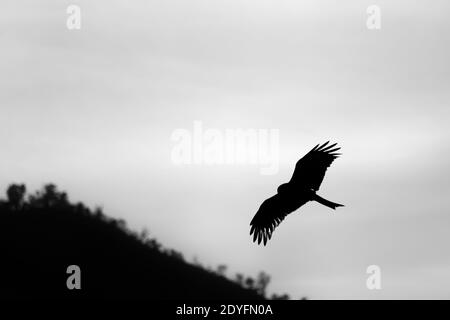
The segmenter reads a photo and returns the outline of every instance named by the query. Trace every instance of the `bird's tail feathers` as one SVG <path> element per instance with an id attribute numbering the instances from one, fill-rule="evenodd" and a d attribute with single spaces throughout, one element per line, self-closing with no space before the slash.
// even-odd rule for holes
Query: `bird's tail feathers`
<path id="1" fill-rule="evenodd" d="M 314 198 L 313 199 L 321 204 L 326 206 L 330 208 L 335 210 L 338 207 L 343 207 L 344 205 L 332 202 L 319 196 L 320 195 L 315 194 Z"/>

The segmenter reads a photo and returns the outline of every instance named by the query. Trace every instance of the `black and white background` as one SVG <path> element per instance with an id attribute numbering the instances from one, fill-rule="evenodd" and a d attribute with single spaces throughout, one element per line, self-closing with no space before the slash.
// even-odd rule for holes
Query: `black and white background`
<path id="1" fill-rule="evenodd" d="M 331 299 L 450 299 L 449 210 L 450 110 L 449 1 L 323 1 L 253 0 L 49 1 L 1 0 L 0 15 L 0 187 L 4 191 L 11 182 L 24 182 L 30 192 L 51 181 L 69 193 L 71 199 L 102 207 L 108 215 L 125 220 L 133 230 L 146 229 L 166 246 L 181 251 L 188 261 L 198 260 L 205 265 L 227 264 L 230 276 L 237 272 L 253 275 L 262 269 L 271 276 L 269 292 L 287 292 L 292 298 Z M 328 170 L 320 192 L 346 206 L 334 212 L 313 202 L 287 217 L 266 247 L 254 245 L 249 235 L 249 223 L 262 201 L 275 193 L 278 185 L 289 180 L 297 160 L 319 142 L 339 142 L 343 154 Z M 257 158 L 235 146 L 225 147 L 226 134 L 241 129 L 259 136 L 249 147 Z M 368 266 L 379 266 L 382 287 L 371 291 L 367 286 Z M 182 139 L 190 153 L 178 158 Z M 213 146 L 213 157 L 203 151 Z M 72 20 L 78 11 L 80 22 Z"/>

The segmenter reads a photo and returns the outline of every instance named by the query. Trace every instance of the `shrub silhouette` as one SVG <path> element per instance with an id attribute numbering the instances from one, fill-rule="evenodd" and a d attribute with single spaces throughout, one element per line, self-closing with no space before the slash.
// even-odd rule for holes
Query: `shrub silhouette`
<path id="1" fill-rule="evenodd" d="M 147 230 L 137 233 L 129 230 L 124 220 L 108 218 L 100 207 L 92 211 L 82 203 L 72 204 L 69 200 L 67 194 L 59 191 L 55 185 L 49 184 L 25 200 L 26 185 L 9 185 L 7 192 L 8 201 L 0 201 L 0 249 L 2 261 L 0 265 L 0 273 L 3 277 L 0 287 L 0 298 L 94 298 L 189 299 L 264 299 L 266 287 L 271 278 L 262 272 L 256 281 L 239 274 L 236 282 L 225 278 L 226 266 L 221 265 L 216 271 L 206 270 L 197 262 L 191 264 L 185 261 L 182 254 L 172 249 L 166 249 L 155 239 L 151 239 Z M 69 290 L 66 285 L 66 281 L 69 276 L 66 271 L 69 265 L 78 265 L 81 271 L 81 290 Z M 289 298 L 285 295 L 276 297 Z"/>

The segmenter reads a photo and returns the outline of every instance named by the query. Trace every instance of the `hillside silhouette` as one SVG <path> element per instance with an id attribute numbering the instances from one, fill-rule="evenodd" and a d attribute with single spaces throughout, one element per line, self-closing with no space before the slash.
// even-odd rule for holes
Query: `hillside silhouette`
<path id="1" fill-rule="evenodd" d="M 108 217 L 98 208 L 93 211 L 82 203 L 71 203 L 66 193 L 58 191 L 56 185 L 48 184 L 40 191 L 27 197 L 25 185 L 14 184 L 9 186 L 6 192 L 7 199 L 0 201 L 0 250 L 1 254 L 0 273 L 2 277 L 0 285 L 0 299 L 23 298 L 114 298 L 137 299 L 181 299 L 185 300 L 206 299 L 246 299 L 257 300 L 266 298 L 266 288 L 270 280 L 269 276 L 262 271 L 255 279 L 238 274 L 231 280 L 225 276 L 226 266 L 221 265 L 215 270 L 206 269 L 198 263 L 187 263 L 180 252 L 164 248 L 157 240 L 149 238 L 147 232 L 136 233 L 127 229 L 125 221 Z M 81 289 L 68 289 L 66 282 L 71 274 L 67 273 L 67 268 L 72 265 L 80 266 L 81 274 Z M 288 299 L 287 295 L 273 295 L 271 299 Z"/>

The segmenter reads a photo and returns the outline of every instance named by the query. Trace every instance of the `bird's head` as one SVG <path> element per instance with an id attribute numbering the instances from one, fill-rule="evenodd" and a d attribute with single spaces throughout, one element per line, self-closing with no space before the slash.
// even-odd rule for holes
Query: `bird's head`
<path id="1" fill-rule="evenodd" d="M 281 185 L 277 188 L 277 193 L 285 193 L 289 191 L 289 184 L 287 183 L 285 183 Z"/>

